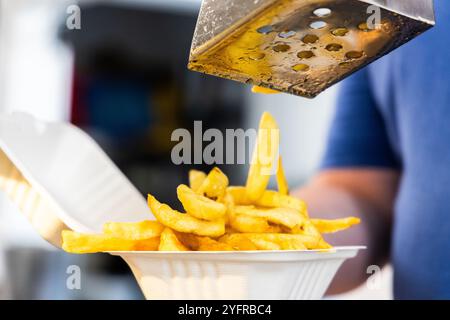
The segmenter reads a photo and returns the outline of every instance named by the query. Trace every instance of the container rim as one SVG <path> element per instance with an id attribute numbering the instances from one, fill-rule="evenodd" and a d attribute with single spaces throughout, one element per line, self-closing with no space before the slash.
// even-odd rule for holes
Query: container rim
<path id="1" fill-rule="evenodd" d="M 213 260 L 217 261 L 254 262 L 262 261 L 271 262 L 314 260 L 346 259 L 355 257 L 360 250 L 366 249 L 366 246 L 342 246 L 324 250 L 304 250 L 250 251 L 184 251 L 180 252 L 174 251 L 120 251 L 116 251 L 104 252 L 112 255 L 121 257 L 126 260 L 131 259 L 166 260 L 193 260 L 208 261 Z"/>

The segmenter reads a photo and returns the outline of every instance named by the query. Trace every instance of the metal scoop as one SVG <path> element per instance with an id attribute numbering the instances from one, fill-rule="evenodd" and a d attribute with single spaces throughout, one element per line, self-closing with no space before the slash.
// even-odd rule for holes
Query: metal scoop
<path id="1" fill-rule="evenodd" d="M 203 0 L 201 9 L 193 40 L 188 69 L 233 80 L 310 98 L 314 97 L 332 85 L 412 39 L 434 25 L 433 0 L 250 0 Z"/>

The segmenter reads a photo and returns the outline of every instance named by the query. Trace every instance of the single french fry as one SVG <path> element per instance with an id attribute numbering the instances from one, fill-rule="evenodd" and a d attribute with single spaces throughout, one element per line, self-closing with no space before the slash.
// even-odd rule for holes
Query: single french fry
<path id="1" fill-rule="evenodd" d="M 354 225 L 356 225 L 360 223 L 360 219 L 358 218 L 353 217 L 350 217 L 346 218 L 333 220 L 315 219 L 311 219 L 312 224 L 317 228 L 319 232 L 324 233 L 333 233 L 347 229 Z"/>
<path id="2" fill-rule="evenodd" d="M 158 249 L 160 251 L 189 251 L 189 249 L 180 242 L 177 237 L 175 233 L 169 228 L 165 228 L 161 235 L 160 242 Z"/>
<path id="3" fill-rule="evenodd" d="M 282 207 L 289 208 L 299 211 L 301 213 L 306 217 L 308 216 L 306 203 L 300 199 L 295 197 L 283 194 L 280 192 L 269 190 L 264 191 L 263 195 L 256 201 L 252 201 L 247 197 L 246 192 L 246 188 L 238 186 L 231 186 L 227 188 L 227 191 L 233 198 L 235 205 L 243 205 L 241 206 L 256 205 L 261 207 L 274 208 L 278 208 Z"/>
<path id="4" fill-rule="evenodd" d="M 218 168 L 213 168 L 197 191 L 198 193 L 203 195 L 213 200 L 218 200 L 224 195 L 229 183 L 228 177 Z"/>
<path id="5" fill-rule="evenodd" d="M 78 254 L 119 251 L 155 251 L 158 249 L 159 241 L 159 237 L 155 237 L 150 239 L 140 240 L 130 240 L 117 238 L 107 235 L 91 234 L 82 234 L 67 230 L 62 231 L 62 247 L 66 252 Z"/>
<path id="6" fill-rule="evenodd" d="M 206 178 L 206 174 L 204 172 L 196 170 L 190 170 L 189 173 L 189 183 L 190 187 L 193 191 L 197 192 L 203 183 Z"/>
<path id="7" fill-rule="evenodd" d="M 303 216 L 308 217 L 307 208 L 305 202 L 297 198 L 288 195 L 284 195 L 278 192 L 270 190 L 267 190 L 255 203 L 259 206 L 263 207 L 272 208 L 290 208 L 300 212 Z"/>
<path id="8" fill-rule="evenodd" d="M 259 249 L 257 250 L 275 251 L 282 250 L 281 245 L 272 241 L 269 241 L 265 239 L 259 238 L 255 238 L 251 239 L 252 243 Z"/>
<path id="9" fill-rule="evenodd" d="M 132 240 L 143 240 L 152 238 L 159 237 L 164 229 L 163 225 L 156 221 L 149 221 L 145 221 L 133 223 L 123 223 L 115 222 L 105 223 L 103 226 L 103 234 L 108 235 L 112 237 L 123 239 Z"/>
<path id="10" fill-rule="evenodd" d="M 227 226 L 228 225 L 229 225 L 231 220 L 234 218 L 234 209 L 235 205 L 233 196 L 227 190 L 224 195 L 220 200 L 219 198 L 219 202 L 224 204 L 226 208 L 225 222 Z"/>
<path id="11" fill-rule="evenodd" d="M 248 198 L 252 201 L 258 200 L 263 194 L 266 189 L 273 171 L 274 164 L 277 160 L 279 149 L 280 138 L 278 125 L 273 117 L 269 113 L 265 112 L 262 116 L 259 126 L 257 141 L 253 155 L 252 162 L 250 167 L 246 184 L 246 193 Z"/>
<path id="12" fill-rule="evenodd" d="M 230 226 L 235 230 L 242 233 L 275 233 L 280 231 L 280 228 L 275 226 L 271 226 L 266 219 L 259 217 L 251 216 L 244 214 L 237 214 L 235 213 L 234 217 L 230 221 Z"/>
<path id="13" fill-rule="evenodd" d="M 177 191 L 178 198 L 182 204 L 187 213 L 196 218 L 211 221 L 219 219 L 224 217 L 228 208 L 223 204 L 219 202 L 214 201 L 206 197 L 196 193 L 191 189 L 185 185 L 181 184 L 183 185 L 178 186 Z"/>
<path id="14" fill-rule="evenodd" d="M 285 174 L 284 168 L 282 162 L 282 158 L 283 157 L 279 156 L 278 163 L 278 170 L 276 176 L 277 184 L 279 193 L 283 195 L 288 195 L 289 193 L 289 188 L 287 180 Z"/>
<path id="15" fill-rule="evenodd" d="M 253 203 L 248 198 L 246 194 L 246 188 L 242 186 L 231 186 L 227 188 L 227 192 L 230 194 L 233 199 L 235 205 L 250 205 Z"/>
<path id="16" fill-rule="evenodd" d="M 151 195 L 148 195 L 148 203 L 151 210 L 159 222 L 165 226 L 177 231 L 185 233 L 191 233 L 202 236 L 219 237 L 225 233 L 225 224 L 224 220 L 210 221 L 201 220 L 191 216 L 188 214 L 183 214 L 169 207 L 168 205 L 160 203 L 156 198 Z"/>
<path id="17" fill-rule="evenodd" d="M 280 208 L 264 209 L 246 206 L 235 206 L 235 213 L 239 215 L 245 215 L 253 217 L 260 218 L 264 219 L 272 223 L 282 225 L 287 227 L 292 228 L 303 225 L 305 218 L 301 213 L 293 209 L 287 208 Z"/>
<path id="18" fill-rule="evenodd" d="M 329 244 L 327 247 L 323 242 L 323 239 L 314 236 L 301 234 L 297 234 L 267 233 L 259 234 L 257 233 L 245 233 L 244 235 L 252 241 L 257 240 L 262 240 L 277 243 L 281 248 L 281 243 L 288 241 L 294 245 L 298 247 L 305 247 L 308 249 L 324 249 L 329 248 Z"/>

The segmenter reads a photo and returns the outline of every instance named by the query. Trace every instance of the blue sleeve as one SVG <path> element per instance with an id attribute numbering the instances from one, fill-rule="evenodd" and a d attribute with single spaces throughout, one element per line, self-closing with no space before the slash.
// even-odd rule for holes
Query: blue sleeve
<path id="1" fill-rule="evenodd" d="M 322 164 L 323 169 L 350 167 L 372 167 L 395 168 L 399 168 L 399 163 L 391 147 L 382 116 L 376 105 L 371 89 L 367 71 L 363 69 L 353 75 L 342 83 L 337 102 L 336 113 L 333 120 L 329 135 L 326 149 Z"/>

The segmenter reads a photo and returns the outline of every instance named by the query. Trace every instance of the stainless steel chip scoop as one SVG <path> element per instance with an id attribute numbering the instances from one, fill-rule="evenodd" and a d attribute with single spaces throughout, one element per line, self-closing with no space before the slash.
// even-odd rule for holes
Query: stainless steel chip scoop
<path id="1" fill-rule="evenodd" d="M 202 6 L 194 36 L 188 67 L 191 70 L 307 97 L 314 97 L 324 90 L 356 71 L 419 35 L 434 25 L 433 0 L 228 0 L 203 0 Z"/>

